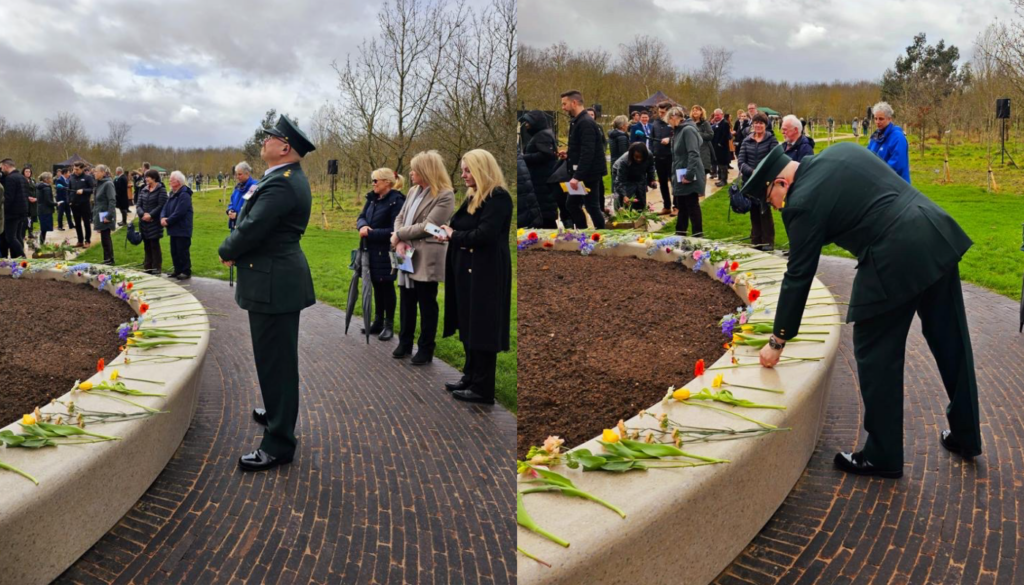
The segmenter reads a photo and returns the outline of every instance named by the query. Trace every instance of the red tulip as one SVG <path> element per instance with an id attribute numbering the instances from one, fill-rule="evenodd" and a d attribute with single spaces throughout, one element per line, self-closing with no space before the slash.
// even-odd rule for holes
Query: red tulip
<path id="1" fill-rule="evenodd" d="M 703 359 L 699 359 L 696 363 L 694 372 L 695 378 L 703 375 L 705 371 L 705 365 Z"/>
<path id="2" fill-rule="evenodd" d="M 97 372 L 101 372 L 104 370 L 105 366 L 105 362 L 104 358 L 100 358 L 98 361 L 97 366 Z"/>
<path id="3" fill-rule="evenodd" d="M 761 294 L 759 290 L 751 288 L 748 292 L 748 299 L 750 303 L 754 302 L 758 299 Z"/>
<path id="4" fill-rule="evenodd" d="M 595 242 L 596 242 L 600 241 L 601 237 L 602 236 L 598 233 L 596 232 L 592 234 L 590 239 Z"/>
<path id="5" fill-rule="evenodd" d="M 538 236 L 536 232 L 530 232 L 527 237 L 531 240 L 534 240 L 538 239 Z"/>
<path id="6" fill-rule="evenodd" d="M 735 271 L 738 269 L 739 265 L 739 263 L 735 261 L 731 263 L 730 269 L 731 271 Z"/>

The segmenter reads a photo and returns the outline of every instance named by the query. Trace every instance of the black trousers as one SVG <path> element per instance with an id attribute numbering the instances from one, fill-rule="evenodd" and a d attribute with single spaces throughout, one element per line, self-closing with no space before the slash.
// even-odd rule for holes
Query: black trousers
<path id="1" fill-rule="evenodd" d="M 690 195 L 678 196 L 674 198 L 675 204 L 679 211 L 677 218 L 676 235 L 686 235 L 688 225 L 692 225 L 692 230 L 691 234 L 694 238 L 703 236 L 702 223 L 702 215 L 699 200 L 700 195 L 695 193 Z"/>
<path id="2" fill-rule="evenodd" d="M 717 165 L 717 177 L 719 181 L 724 183 L 728 182 L 728 173 L 730 168 L 728 163 Z"/>
<path id="3" fill-rule="evenodd" d="M 569 210 L 568 205 L 568 197 L 566 193 L 562 191 L 560 186 L 556 185 L 552 188 L 555 198 L 555 200 L 559 210 L 559 216 L 565 229 L 573 229 L 575 225 L 572 215 Z"/>
<path id="4" fill-rule="evenodd" d="M 864 427 L 869 436 L 862 452 L 874 464 L 887 469 L 895 469 L 903 466 L 903 394 L 906 339 L 915 313 L 920 317 L 922 332 L 935 359 L 949 402 L 946 409 L 949 425 L 957 442 L 970 450 L 981 451 L 980 421 L 974 363 L 958 268 L 954 267 L 941 279 L 904 305 L 878 316 L 855 323 L 853 333 L 854 349 L 864 407 Z"/>
<path id="5" fill-rule="evenodd" d="M 25 256 L 24 247 L 24 226 L 27 222 L 27 218 L 10 218 L 4 217 L 4 231 L 0 238 L 2 241 L 2 246 L 0 246 L 0 258 L 17 258 Z"/>
<path id="6" fill-rule="evenodd" d="M 72 219 L 72 214 L 69 203 L 65 202 L 57 205 L 57 215 L 58 229 L 62 230 L 64 229 L 63 224 L 64 217 L 66 216 L 69 228 L 74 228 L 74 222 Z"/>
<path id="7" fill-rule="evenodd" d="M 670 190 L 672 175 L 672 161 L 670 157 L 661 157 L 654 159 L 657 178 L 663 202 L 663 208 L 670 211 L 672 207 L 672 200 L 670 194 Z"/>
<path id="8" fill-rule="evenodd" d="M 603 210 L 603 182 L 595 182 L 590 187 L 590 192 L 583 196 L 576 195 L 568 197 L 567 206 L 572 218 L 575 228 L 582 230 L 588 227 L 586 216 L 589 215 L 595 229 L 604 229 L 605 225 Z M 582 209 L 586 209 L 586 215 Z"/>
<path id="9" fill-rule="evenodd" d="M 113 232 L 109 229 L 104 230 L 100 230 L 99 233 L 101 237 L 101 241 L 103 252 L 103 263 L 110 265 L 114 265 L 114 252 L 111 234 Z"/>
<path id="10" fill-rule="evenodd" d="M 275 457 L 293 457 L 297 443 L 295 432 L 299 401 L 298 343 L 300 311 L 281 314 L 248 313 L 255 361 L 263 403 L 267 413 L 267 424 L 260 447 L 265 452 Z"/>
<path id="11" fill-rule="evenodd" d="M 121 213 L 122 220 L 121 221 L 122 224 L 127 224 L 127 219 L 129 208 L 127 207 L 123 207 L 125 208 L 119 208 L 119 209 Z"/>
<path id="12" fill-rule="evenodd" d="M 400 287 L 400 300 L 401 306 L 399 344 L 407 348 L 412 348 L 417 321 L 417 308 L 420 314 L 420 333 L 417 345 L 419 349 L 432 352 L 434 348 L 439 316 L 439 308 L 437 300 L 438 288 L 439 283 L 413 281 L 414 289 Z"/>
<path id="13" fill-rule="evenodd" d="M 158 272 L 162 270 L 162 251 L 160 245 L 160 239 L 143 239 L 144 251 L 144 270 L 154 270 Z"/>
<path id="14" fill-rule="evenodd" d="M 74 220 L 77 238 L 79 244 L 86 243 L 91 243 L 91 225 L 92 215 L 90 202 L 72 204 L 71 209 Z"/>
<path id="15" fill-rule="evenodd" d="M 170 249 L 174 271 L 177 274 L 186 274 L 191 275 L 191 262 L 190 255 L 191 237 L 170 236 Z"/>
<path id="16" fill-rule="evenodd" d="M 756 247 L 762 250 L 773 250 L 775 241 L 775 227 L 771 207 L 766 205 L 764 210 L 755 205 L 750 211 L 751 229 L 751 244 Z"/>
<path id="17" fill-rule="evenodd" d="M 395 314 L 397 302 L 397 295 L 395 289 L 395 283 L 391 280 L 380 282 L 373 282 L 374 307 L 375 321 L 380 319 L 393 321 Z"/>
<path id="18" fill-rule="evenodd" d="M 495 393 L 496 352 L 470 350 L 467 344 L 463 343 L 466 359 L 463 374 L 463 382 L 471 385 L 474 392 L 479 395 L 493 400 Z"/>

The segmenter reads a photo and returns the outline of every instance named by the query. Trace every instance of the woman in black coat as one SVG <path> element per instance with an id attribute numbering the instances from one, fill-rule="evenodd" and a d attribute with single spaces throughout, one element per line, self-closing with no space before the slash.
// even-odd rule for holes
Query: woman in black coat
<path id="1" fill-rule="evenodd" d="M 612 186 L 616 210 L 622 206 L 622 198 L 632 199 L 631 208 L 638 211 L 645 210 L 647 206 L 646 194 L 648 189 L 653 189 L 657 187 L 654 159 L 643 142 L 634 142 L 623 155 L 613 161 L 612 168 Z"/>
<path id="2" fill-rule="evenodd" d="M 460 382 L 444 384 L 457 400 L 494 404 L 496 362 L 498 351 L 509 351 L 512 275 L 509 236 L 513 205 L 498 164 L 491 153 L 478 149 L 466 153 L 461 162 L 462 176 L 468 186 L 468 195 L 447 226 L 442 226 L 449 242 L 446 261 L 444 336 L 452 336 L 457 330 L 467 358 Z"/>
<path id="3" fill-rule="evenodd" d="M 542 215 L 536 197 L 528 169 L 521 152 L 517 157 L 517 228 L 539 228 L 543 227 Z"/>
<path id="4" fill-rule="evenodd" d="M 391 266 L 390 251 L 390 240 L 394 227 L 395 221 L 405 202 L 405 197 L 400 191 L 404 183 L 403 177 L 388 168 L 382 168 L 374 171 L 371 176 L 373 188 L 367 195 L 367 201 L 357 220 L 357 226 L 360 236 L 360 248 L 364 254 L 369 254 L 370 271 L 373 290 L 375 313 L 369 332 L 375 335 L 382 341 L 388 341 L 394 337 L 394 318 L 397 300 L 394 284 L 397 276 Z"/>
<path id="5" fill-rule="evenodd" d="M 40 225 L 40 230 L 39 241 L 40 245 L 45 244 L 46 233 L 53 230 L 53 216 L 56 206 L 52 185 L 52 174 L 49 172 L 44 172 L 36 184 L 36 190 L 37 208 Z"/>
<path id="6" fill-rule="evenodd" d="M 625 131 L 628 120 L 625 116 L 621 115 L 614 118 L 613 123 L 613 129 L 608 133 L 610 154 L 610 160 L 613 164 L 629 149 L 629 137 Z"/>
<path id="7" fill-rule="evenodd" d="M 565 203 L 565 195 L 558 186 L 547 183 L 558 163 L 557 154 L 557 138 L 549 126 L 547 115 L 537 109 L 526 113 L 519 119 L 525 130 L 525 135 L 523 156 L 530 173 L 535 195 L 542 214 L 543 228 L 552 229 L 557 227 L 556 219 L 560 214 L 564 227 L 573 227 Z"/>
<path id="8" fill-rule="evenodd" d="M 136 213 L 140 219 L 140 229 L 143 239 L 145 253 L 144 266 L 144 271 L 150 274 L 160 274 L 162 267 L 162 253 L 159 240 L 163 237 L 163 228 L 160 223 L 160 215 L 168 198 L 166 189 L 160 180 L 160 175 L 158 171 L 151 169 L 145 172 L 146 188 L 135 197 Z"/>
<path id="9" fill-rule="evenodd" d="M 738 161 L 739 170 L 745 182 L 749 178 L 758 165 L 778 144 L 776 137 L 768 128 L 768 120 L 765 114 L 758 112 L 753 118 L 751 126 L 751 132 L 743 142 L 739 152 Z M 751 225 L 751 245 L 766 251 L 774 250 L 775 231 L 773 216 L 769 206 L 754 205 L 750 211 Z"/>

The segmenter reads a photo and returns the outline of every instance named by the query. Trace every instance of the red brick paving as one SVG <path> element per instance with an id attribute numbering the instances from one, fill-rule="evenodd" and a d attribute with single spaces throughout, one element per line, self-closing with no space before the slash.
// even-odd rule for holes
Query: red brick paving
<path id="1" fill-rule="evenodd" d="M 714 582 L 718 585 L 751 585 L 824 583 L 847 584 L 1024 584 L 1024 473 L 1024 400 L 1024 340 L 1017 332 L 1018 304 L 1009 299 L 964 283 L 964 292 L 977 370 L 984 454 L 970 464 L 942 449 L 937 437 L 946 426 L 944 410 L 947 401 L 936 367 L 916 321 L 908 341 L 905 381 L 905 476 L 897 481 L 847 475 L 832 468 L 833 454 L 862 445 L 861 406 L 852 347 L 852 326 L 844 327 L 831 390 L 825 426 L 809 465 L 785 502 L 746 549 Z M 821 280 L 848 299 L 854 273 L 852 260 L 822 257 Z"/>
<path id="2" fill-rule="evenodd" d="M 171 462 L 133 509 L 103 538 L 55 581 L 62 584 L 369 583 L 515 583 L 514 474 L 508 471 L 515 445 L 515 418 L 499 406 L 469 405 L 452 400 L 441 384 L 459 377 L 454 369 L 436 360 L 431 366 L 416 368 L 390 357 L 394 344 L 371 339 L 369 348 L 354 321 L 348 337 L 342 336 L 344 313 L 321 303 L 303 312 L 300 336 L 301 409 L 298 426 L 299 446 L 295 463 L 267 472 L 248 475 L 237 470 L 236 458 L 258 446 L 261 429 L 249 415 L 259 399 L 246 316 L 233 304 L 233 290 L 224 282 L 193 278 L 191 291 L 211 309 L 231 316 L 216 319 L 193 424 Z"/>

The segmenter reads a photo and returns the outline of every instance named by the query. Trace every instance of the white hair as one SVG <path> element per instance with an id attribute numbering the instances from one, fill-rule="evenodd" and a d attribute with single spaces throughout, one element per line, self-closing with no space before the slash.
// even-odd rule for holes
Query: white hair
<path id="1" fill-rule="evenodd" d="M 110 176 L 110 170 L 108 166 L 104 164 L 98 164 L 93 167 L 94 172 L 97 171 L 103 172 L 105 176 Z"/>
<path id="2" fill-rule="evenodd" d="M 118 166 L 115 170 L 115 171 L 117 174 L 121 174 L 124 172 L 122 167 Z"/>
<path id="3" fill-rule="evenodd" d="M 888 119 L 892 119 L 894 116 L 894 112 L 892 108 L 888 103 L 884 101 L 880 101 L 872 107 L 872 114 L 879 112 L 883 113 Z"/>
<path id="4" fill-rule="evenodd" d="M 243 161 L 235 165 L 234 171 L 236 173 L 240 170 L 251 176 L 252 174 L 252 169 L 250 165 L 245 161 Z"/>
<path id="5" fill-rule="evenodd" d="M 170 180 L 174 180 L 178 182 L 183 186 L 188 184 L 184 174 L 180 170 L 176 170 L 171 172 L 168 179 Z"/>
<path id="6" fill-rule="evenodd" d="M 787 122 L 796 128 L 800 132 L 802 133 L 802 124 L 800 120 L 794 115 L 790 114 L 783 117 L 782 124 L 786 124 Z"/>
<path id="7" fill-rule="evenodd" d="M 713 113 L 718 114 L 724 114 L 723 110 L 719 108 L 716 108 Z"/>

